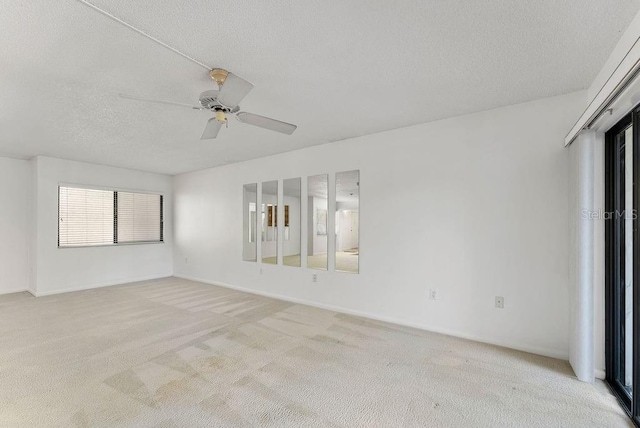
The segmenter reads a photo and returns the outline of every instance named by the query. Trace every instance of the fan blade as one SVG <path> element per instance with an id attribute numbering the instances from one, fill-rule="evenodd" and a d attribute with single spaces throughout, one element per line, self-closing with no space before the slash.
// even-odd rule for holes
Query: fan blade
<path id="1" fill-rule="evenodd" d="M 239 112 L 236 116 L 240 122 L 246 123 L 255 126 L 290 135 L 297 129 L 297 126 L 295 125 L 280 121 L 255 114 L 244 112 Z"/>
<path id="2" fill-rule="evenodd" d="M 221 127 L 224 123 L 219 121 L 214 117 L 209 120 L 207 124 L 201 137 L 201 140 L 208 139 L 215 139 L 217 136 Z"/>
<path id="3" fill-rule="evenodd" d="M 231 73 L 228 73 L 227 77 L 222 85 L 217 99 L 222 104 L 230 108 L 233 108 L 239 105 L 242 100 L 253 88 L 253 84 Z"/>
<path id="4" fill-rule="evenodd" d="M 150 99 L 140 98 L 123 94 L 119 94 L 120 97 L 126 99 L 145 102 L 156 103 L 160 104 L 180 106 L 198 110 L 203 110 L 202 107 L 195 106 L 187 104 L 173 102 L 169 101 Z"/>

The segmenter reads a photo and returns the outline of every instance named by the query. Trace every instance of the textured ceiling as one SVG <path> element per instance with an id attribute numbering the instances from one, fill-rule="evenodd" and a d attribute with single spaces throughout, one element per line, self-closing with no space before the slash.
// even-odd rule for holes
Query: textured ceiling
<path id="1" fill-rule="evenodd" d="M 377 0 L 250 1 L 98 0 L 94 3 L 204 63 L 230 70 L 255 84 L 255 88 L 243 102 L 242 109 L 297 124 L 300 128 L 290 137 L 231 121 L 216 140 L 198 140 L 210 113 L 166 105 L 146 104 L 119 98 L 118 93 L 195 104 L 200 92 L 212 87 L 204 69 L 111 20 L 75 0 L 1 1 L 0 15 L 0 155 L 24 157 L 43 155 L 172 174 L 230 163 L 481 110 L 584 89 L 590 84 L 640 6 L 640 0 L 450 1 L 401 0 L 392 2 Z"/>
<path id="2" fill-rule="evenodd" d="M 358 204 L 359 202 L 359 191 L 360 179 L 359 170 L 349 171 L 341 172 L 336 174 L 336 202 L 346 202 Z"/>
<path id="3" fill-rule="evenodd" d="M 328 175 L 322 174 L 308 177 L 307 181 L 308 195 L 309 196 L 327 199 L 328 197 Z"/>

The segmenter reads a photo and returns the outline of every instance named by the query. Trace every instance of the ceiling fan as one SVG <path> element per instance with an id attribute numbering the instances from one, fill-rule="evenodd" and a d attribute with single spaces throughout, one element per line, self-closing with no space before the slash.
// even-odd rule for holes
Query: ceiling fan
<path id="1" fill-rule="evenodd" d="M 199 99 L 200 106 L 196 106 L 168 101 L 147 99 L 120 94 L 122 98 L 140 101 L 182 106 L 197 110 L 208 110 L 216 114 L 208 121 L 200 140 L 216 138 L 222 126 L 228 124 L 228 116 L 233 114 L 239 122 L 290 135 L 296 130 L 297 126 L 292 124 L 251 113 L 240 111 L 239 104 L 253 88 L 253 84 L 223 69 L 214 69 L 209 72 L 211 78 L 216 81 L 219 89 L 206 91 L 201 93 Z"/>

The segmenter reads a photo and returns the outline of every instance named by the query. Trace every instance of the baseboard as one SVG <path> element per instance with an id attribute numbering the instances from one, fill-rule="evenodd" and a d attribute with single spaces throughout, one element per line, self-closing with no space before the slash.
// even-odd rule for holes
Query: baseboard
<path id="1" fill-rule="evenodd" d="M 594 372 L 596 380 L 597 379 L 603 380 L 606 378 L 606 374 L 604 370 L 600 370 L 596 369 Z"/>
<path id="2" fill-rule="evenodd" d="M 124 280 L 120 280 L 113 282 L 98 283 L 86 286 L 74 287 L 67 288 L 58 290 L 46 291 L 42 292 L 38 291 L 27 290 L 36 297 L 41 297 L 73 292 L 88 290 L 131 283 L 152 280 L 166 278 L 173 276 L 170 274 L 165 275 L 156 275 L 144 277 L 135 278 L 131 278 Z"/>
<path id="3" fill-rule="evenodd" d="M 14 288 L 16 289 L 0 290 L 0 295 L 3 295 L 16 293 L 28 291 L 28 289 L 26 288 Z"/>
<path id="4" fill-rule="evenodd" d="M 232 289 L 248 293 L 276 299 L 305 305 L 370 319 L 413 328 L 493 345 L 558 359 L 568 360 L 568 351 L 532 346 L 524 344 L 515 344 L 489 338 L 452 330 L 429 326 L 424 324 L 414 322 L 393 317 L 382 316 L 362 311 L 354 310 L 348 308 L 315 302 L 279 294 L 255 290 L 226 283 L 208 280 L 191 276 L 178 274 L 173 273 L 174 277 Z"/>

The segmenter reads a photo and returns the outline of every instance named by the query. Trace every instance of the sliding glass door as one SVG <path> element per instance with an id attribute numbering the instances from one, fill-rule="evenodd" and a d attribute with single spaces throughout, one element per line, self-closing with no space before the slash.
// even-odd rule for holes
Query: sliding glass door
<path id="1" fill-rule="evenodd" d="M 640 343 L 638 307 L 639 298 L 636 284 L 640 284 L 639 277 L 637 220 L 636 215 L 638 203 L 638 154 L 640 154 L 637 129 L 640 125 L 636 109 L 616 125 L 606 135 L 606 201 L 607 207 L 605 215 L 607 251 L 606 264 L 606 380 L 622 404 L 638 425 L 639 421 L 638 388 L 640 381 L 637 359 L 639 354 L 637 350 Z"/>

